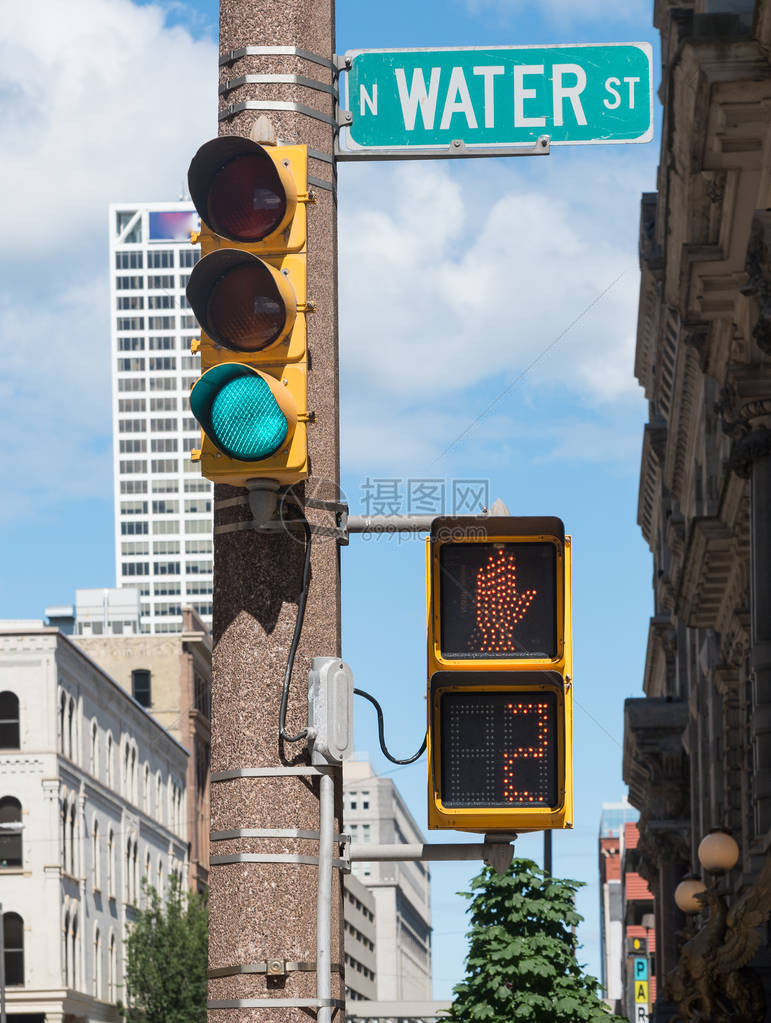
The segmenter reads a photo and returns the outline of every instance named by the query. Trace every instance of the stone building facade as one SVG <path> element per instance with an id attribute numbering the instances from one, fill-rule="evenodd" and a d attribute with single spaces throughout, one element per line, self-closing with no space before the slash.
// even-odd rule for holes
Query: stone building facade
<path id="1" fill-rule="evenodd" d="M 639 865 L 655 896 L 658 976 L 661 982 L 696 946 L 685 949 L 677 932 L 685 923 L 672 898 L 683 874 L 698 870 L 697 845 L 710 828 L 729 828 L 740 847 L 740 860 L 725 882 L 729 907 L 754 890 L 757 907 L 765 905 L 763 870 L 771 837 L 771 211 L 771 4 L 768 0 L 655 0 L 654 23 L 661 33 L 663 118 L 657 192 L 643 195 L 640 232 L 641 283 L 635 372 L 650 405 L 643 438 L 638 520 L 653 555 L 654 614 L 650 621 L 643 684 L 645 698 L 626 700 L 624 772 L 632 803 L 640 809 Z M 689 1019 L 739 1019 L 737 1006 L 720 1016 L 727 974 L 712 991 L 718 1005 L 706 1016 L 703 994 L 694 993 Z M 730 959 L 727 931 L 719 932 L 713 915 L 711 936 L 702 930 L 702 960 Z M 764 928 L 752 967 L 771 996 L 768 931 Z M 652 1019 L 670 1019 L 676 1010 L 661 986 Z M 742 966 L 738 953 L 728 973 Z M 706 913 L 693 926 L 704 927 Z"/>
<path id="2" fill-rule="evenodd" d="M 181 633 L 161 635 L 74 635 L 73 640 L 117 682 L 137 699 L 153 716 L 190 754 L 187 770 L 187 831 L 190 843 L 189 874 L 191 887 L 202 893 L 208 884 L 210 815 L 209 798 L 211 659 L 211 638 L 208 629 L 192 607 L 181 608 L 183 621 Z"/>

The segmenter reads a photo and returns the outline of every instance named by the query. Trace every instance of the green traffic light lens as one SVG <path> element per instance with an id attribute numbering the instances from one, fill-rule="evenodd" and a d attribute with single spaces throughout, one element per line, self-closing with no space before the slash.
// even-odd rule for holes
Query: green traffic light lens
<path id="1" fill-rule="evenodd" d="M 217 393 L 211 405 L 210 416 L 212 438 L 218 447 L 231 457 L 246 461 L 256 461 L 270 457 L 282 446 L 288 431 L 288 423 L 286 417 L 276 401 L 267 382 L 260 375 L 237 376 L 224 385 Z"/>

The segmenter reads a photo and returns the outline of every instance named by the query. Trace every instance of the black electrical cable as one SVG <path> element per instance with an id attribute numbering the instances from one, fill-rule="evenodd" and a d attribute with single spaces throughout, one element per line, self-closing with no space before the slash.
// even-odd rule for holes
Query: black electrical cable
<path id="1" fill-rule="evenodd" d="M 308 732 L 307 727 L 293 737 L 286 733 L 286 716 L 291 676 L 304 618 L 309 586 L 311 541 L 311 530 L 307 520 L 302 519 L 306 542 L 302 578 L 301 591 L 298 602 L 295 626 L 288 656 L 284 679 L 280 708 L 279 723 L 279 732 L 281 739 L 287 742 L 298 742 L 307 737 Z"/>
<path id="2" fill-rule="evenodd" d="M 377 714 L 379 743 L 382 751 L 389 761 L 398 765 L 406 765 L 414 762 L 422 755 L 426 748 L 427 738 L 425 735 L 421 746 L 417 753 L 412 757 L 405 759 L 397 759 L 390 754 L 385 743 L 383 713 L 379 703 L 372 695 L 365 691 L 354 687 L 353 693 L 369 701 L 375 708 Z"/>

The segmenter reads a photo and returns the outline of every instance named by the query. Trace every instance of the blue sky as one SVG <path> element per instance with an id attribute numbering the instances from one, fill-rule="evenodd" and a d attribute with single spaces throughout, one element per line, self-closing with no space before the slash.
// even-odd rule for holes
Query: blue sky
<path id="1" fill-rule="evenodd" d="M 580 898 L 584 960 L 599 975 L 596 840 L 601 802 L 620 798 L 624 697 L 639 695 L 651 602 L 650 559 L 636 524 L 640 445 L 647 409 L 633 375 L 638 278 L 636 254 L 640 192 L 654 190 L 659 138 L 649 145 L 561 147 L 546 158 L 398 164 L 344 164 L 339 178 L 342 480 L 352 511 L 368 511 L 366 481 L 444 479 L 449 493 L 455 480 L 483 479 L 490 498 L 501 497 L 515 514 L 557 514 L 574 537 L 575 737 L 576 827 L 554 836 L 554 872 L 588 882 Z M 216 134 L 216 3 L 133 3 L 128 0 L 44 0 L 43 9 L 8 9 L 0 26 L 0 94 L 4 99 L 0 187 L 19 200 L 7 204 L 2 252 L 0 426 L 6 454 L 0 513 L 5 543 L 0 579 L 0 617 L 40 617 L 46 604 L 73 600 L 75 588 L 114 584 L 108 316 L 107 205 L 109 201 L 178 199 L 190 157 L 201 142 Z M 360 684 L 385 704 L 387 738 L 398 755 L 410 755 L 421 742 L 425 710 L 424 546 L 416 539 L 371 542 L 355 536 L 343 554 L 343 652 Z M 634 41 L 651 41 L 658 76 L 658 48 L 648 2 L 544 0 L 389 0 L 388 5 L 337 0 L 338 52 L 356 48 Z M 435 995 L 445 998 L 462 974 L 466 903 L 453 894 L 467 884 L 473 864 L 433 866 Z M 392 772 L 420 825 L 425 824 L 425 761 L 396 771 L 378 752 L 374 715 L 366 704 L 356 706 L 356 744 L 381 772 Z M 519 840 L 517 852 L 541 860 L 541 836 Z M 582 312 L 576 324 L 517 383 L 511 384 Z M 449 451 L 441 454 L 495 399 L 500 399 Z"/>

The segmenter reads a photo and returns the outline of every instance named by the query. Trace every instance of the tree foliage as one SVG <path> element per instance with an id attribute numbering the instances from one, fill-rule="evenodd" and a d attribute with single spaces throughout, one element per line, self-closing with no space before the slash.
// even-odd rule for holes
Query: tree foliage
<path id="1" fill-rule="evenodd" d="M 502 876 L 487 866 L 471 881 L 471 891 L 460 893 L 470 900 L 469 952 L 466 959 L 467 977 L 454 988 L 454 999 L 448 1019 L 460 1023 L 483 1021 L 487 1023 L 565 1023 L 627 1023 L 611 1013 L 598 996 L 598 981 L 584 973 L 576 958 L 577 942 L 573 929 L 582 919 L 575 908 L 575 892 L 583 883 L 549 877 L 532 860 L 514 859 L 508 872 Z"/>
<path id="2" fill-rule="evenodd" d="M 126 947 L 126 987 L 129 1006 L 118 1005 L 121 1016 L 132 1023 L 207 1023 L 208 910 L 205 898 L 184 888 L 179 878 L 174 875 L 170 881 L 167 897 L 163 901 L 155 889 L 143 882 L 145 908 L 140 911 L 127 936 Z"/>

